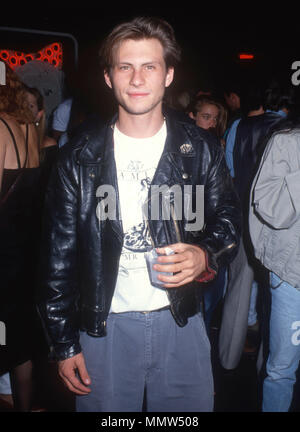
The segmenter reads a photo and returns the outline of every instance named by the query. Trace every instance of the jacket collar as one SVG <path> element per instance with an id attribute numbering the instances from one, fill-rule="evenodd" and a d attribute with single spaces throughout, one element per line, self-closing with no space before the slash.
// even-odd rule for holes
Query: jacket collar
<path id="1" fill-rule="evenodd" d="M 79 164 L 85 165 L 102 163 L 109 160 L 113 154 L 113 132 L 114 126 L 117 120 L 117 115 L 115 115 L 111 121 L 107 124 L 89 126 L 84 135 L 85 142 L 78 157 Z M 194 150 L 187 129 L 189 125 L 186 121 L 186 119 L 182 120 L 177 114 L 175 116 L 169 108 L 164 110 L 164 115 L 166 120 L 167 132 L 167 137 L 162 156 L 168 154 L 172 154 L 175 156 L 187 156 L 189 157 L 194 155 Z"/>

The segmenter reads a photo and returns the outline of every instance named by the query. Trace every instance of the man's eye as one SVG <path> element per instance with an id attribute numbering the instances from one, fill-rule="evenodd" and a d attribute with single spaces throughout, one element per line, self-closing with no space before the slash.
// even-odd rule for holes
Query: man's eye
<path id="1" fill-rule="evenodd" d="M 125 71 L 129 70 L 130 67 L 127 65 L 123 65 L 119 67 L 120 70 L 124 70 Z"/>
<path id="2" fill-rule="evenodd" d="M 155 68 L 155 66 L 153 65 L 146 65 L 146 69 L 149 70 L 154 70 Z"/>

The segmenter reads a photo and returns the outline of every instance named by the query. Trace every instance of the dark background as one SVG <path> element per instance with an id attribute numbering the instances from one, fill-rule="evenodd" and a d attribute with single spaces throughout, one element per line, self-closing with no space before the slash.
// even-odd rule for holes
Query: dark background
<path id="1" fill-rule="evenodd" d="M 96 8 L 55 7 L 45 3 L 35 10 L 6 9 L 0 16 L 0 27 L 14 27 L 73 34 L 78 42 L 79 58 L 77 73 L 74 62 L 74 43 L 69 37 L 51 36 L 0 31 L 0 48 L 9 48 L 29 52 L 37 51 L 47 44 L 58 40 L 63 43 L 64 53 L 64 69 L 68 82 L 74 83 L 76 78 L 76 86 L 95 106 L 108 95 L 99 69 L 97 52 L 103 38 L 115 24 L 138 15 L 149 15 L 160 16 L 172 24 L 183 52 L 181 65 L 177 68 L 175 80 L 172 86 L 172 91 L 214 89 L 221 94 L 224 82 L 229 78 L 236 76 L 251 80 L 254 75 L 268 80 L 274 77 L 280 77 L 290 84 L 292 73 L 291 66 L 294 61 L 300 60 L 300 33 L 297 12 L 290 5 L 286 7 L 282 4 L 270 8 L 257 4 L 244 2 L 237 7 L 225 6 L 218 3 L 204 4 L 199 2 L 169 5 L 165 3 L 137 6 L 131 2 L 119 3 L 107 2 Z M 251 52 L 255 56 L 253 61 L 240 61 L 237 55 L 242 52 Z"/>
<path id="2" fill-rule="evenodd" d="M 15 4 L 10 7 L 0 5 L 0 27 L 20 28 L 73 34 L 78 42 L 79 60 L 77 71 L 74 62 L 74 42 L 67 36 L 50 36 L 4 31 L 0 31 L 0 49 L 12 49 L 27 52 L 36 52 L 51 43 L 59 41 L 63 43 L 64 55 L 63 67 L 68 82 L 76 82 L 77 89 L 88 98 L 93 106 L 101 106 L 107 108 L 107 97 L 110 91 L 104 85 L 102 74 L 99 69 L 97 53 L 103 37 L 117 24 L 138 15 L 152 15 L 164 18 L 174 27 L 177 38 L 183 52 L 182 62 L 176 71 L 173 88 L 178 91 L 187 89 L 204 90 L 214 88 L 222 94 L 223 83 L 229 78 L 235 76 L 251 80 L 254 75 L 269 80 L 278 76 L 290 84 L 292 73 L 291 66 L 294 61 L 300 61 L 300 21 L 298 11 L 291 3 L 285 2 L 271 6 L 265 3 L 241 2 L 239 6 L 227 6 L 213 1 L 208 5 L 203 2 L 176 2 L 170 5 L 162 1 L 158 4 L 137 6 L 130 2 L 113 2 L 99 3 L 99 7 L 95 8 L 69 6 L 65 8 L 52 5 L 48 2 L 40 3 L 33 9 L 20 10 L 19 5 Z M 218 375 L 217 388 L 217 411 L 257 411 L 255 359 L 244 358 L 241 367 L 236 371 Z M 56 405 L 68 405 L 68 400 L 64 392 L 54 392 Z M 255 57 L 253 61 L 240 62 L 237 55 L 241 52 L 251 52 Z M 50 382 L 56 383 L 56 375 L 50 375 Z M 50 399 L 53 394 L 49 391 Z"/>

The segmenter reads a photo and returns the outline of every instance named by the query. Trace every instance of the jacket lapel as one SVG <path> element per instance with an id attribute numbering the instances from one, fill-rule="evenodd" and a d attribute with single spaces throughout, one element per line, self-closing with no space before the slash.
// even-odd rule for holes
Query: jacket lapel
<path id="1" fill-rule="evenodd" d="M 113 130 L 113 121 L 110 125 L 106 125 L 100 129 L 98 127 L 93 134 L 86 136 L 87 143 L 82 150 L 79 157 L 79 164 L 85 167 L 94 166 L 98 167 L 98 175 L 96 176 L 97 186 L 107 185 L 112 186 L 116 194 L 116 213 L 114 218 L 107 219 L 103 222 L 111 224 L 112 229 L 121 243 L 123 242 L 123 231 L 122 222 L 120 216 L 120 211 L 118 195 L 118 187 L 116 167 L 114 155 Z"/>
<path id="2" fill-rule="evenodd" d="M 152 184 L 159 185 L 165 184 L 169 186 L 176 184 L 182 184 L 187 178 L 188 173 L 186 173 L 187 165 L 187 160 L 192 158 L 194 156 L 195 152 L 188 136 L 189 135 L 185 133 L 183 128 L 179 127 L 178 123 L 169 117 L 166 117 L 167 127 L 167 136 L 163 152 L 152 180 Z"/>
<path id="3" fill-rule="evenodd" d="M 113 187 L 116 194 L 116 218 L 109 221 L 113 230 L 118 237 L 119 241 L 123 243 L 123 239 L 124 235 L 121 217 L 120 210 L 119 193 L 118 189 L 117 172 L 114 154 L 113 128 L 113 124 L 109 128 L 110 130 L 106 137 L 105 144 L 104 153 L 104 157 L 103 162 L 101 168 L 101 184 L 106 185 L 110 185 Z"/>

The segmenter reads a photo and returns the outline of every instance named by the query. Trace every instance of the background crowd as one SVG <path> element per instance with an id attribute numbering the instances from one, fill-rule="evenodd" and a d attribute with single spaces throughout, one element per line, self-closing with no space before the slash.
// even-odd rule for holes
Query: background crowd
<path id="1" fill-rule="evenodd" d="M 241 76 L 231 77 L 214 88 L 204 83 L 197 89 L 187 87 L 167 94 L 165 106 L 217 137 L 243 208 L 243 235 L 238 254 L 228 268 L 221 268 L 215 280 L 206 286 L 204 298 L 206 328 L 210 337 L 213 315 L 221 309 L 219 321 L 218 356 L 222 368 L 229 370 L 237 368 L 244 353 L 254 354 L 257 361 L 258 392 L 261 396 L 260 411 L 288 411 L 291 406 L 300 357 L 300 342 L 297 338 L 300 316 L 299 250 L 300 218 L 298 178 L 300 166 L 300 108 L 297 90 L 288 80 L 279 78 L 267 79 L 253 75 L 250 80 Z M 86 92 L 79 93 L 76 83 L 68 91 L 60 104 L 50 113 L 46 113 L 43 95 L 37 88 L 29 87 L 6 64 L 6 84 L 0 86 L 0 274 L 2 288 L 0 294 L 0 321 L 6 322 L 7 344 L 0 347 L 0 399 L 6 410 L 27 411 L 43 408 L 43 393 L 52 393 L 58 407 L 68 393 L 64 387 L 50 382 L 55 366 L 48 362 L 48 346 L 36 312 L 34 300 L 37 287 L 40 239 L 43 217 L 43 204 L 51 169 L 59 154 L 59 149 L 72 139 L 84 122 L 97 118 L 105 122 L 114 110 L 106 104 L 105 95 L 99 102 L 99 110 L 95 112 Z"/>

